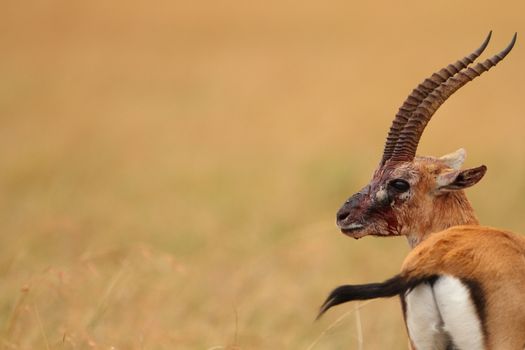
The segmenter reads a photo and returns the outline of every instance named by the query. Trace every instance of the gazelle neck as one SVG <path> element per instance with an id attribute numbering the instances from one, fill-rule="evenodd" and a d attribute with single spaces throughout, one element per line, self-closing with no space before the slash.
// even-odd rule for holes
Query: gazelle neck
<path id="1" fill-rule="evenodd" d="M 408 243 L 412 249 L 433 233 L 442 231 L 453 226 L 462 225 L 478 225 L 479 222 L 475 215 L 474 211 L 465 194 L 464 191 L 453 191 L 437 197 L 434 202 L 432 207 L 427 210 L 429 211 L 422 213 L 428 220 L 418 220 L 417 226 L 412 228 L 407 235 Z"/>

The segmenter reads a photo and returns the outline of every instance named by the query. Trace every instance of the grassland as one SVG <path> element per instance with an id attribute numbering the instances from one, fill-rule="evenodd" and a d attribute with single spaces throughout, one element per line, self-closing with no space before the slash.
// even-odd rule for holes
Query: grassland
<path id="1" fill-rule="evenodd" d="M 5 3 L 0 18 L 0 347 L 10 349 L 359 349 L 356 317 L 360 316 L 364 349 L 406 349 L 406 338 L 397 300 L 374 301 L 355 312 L 352 303 L 339 308 L 313 324 L 317 308 L 330 288 L 342 283 L 379 281 L 395 273 L 409 247 L 403 239 L 364 239 L 355 242 L 338 233 L 333 222 L 339 204 L 367 181 L 379 158 L 385 134 L 396 109 L 413 86 L 432 71 L 475 48 L 490 28 L 495 31 L 490 53 L 504 47 L 514 31 L 523 31 L 524 2 L 488 5 L 470 1 L 441 3 L 435 8 L 424 2 L 389 3 L 315 2 L 247 2 L 228 0 L 221 2 L 34 1 Z M 523 86 L 525 81 L 523 40 L 519 40 L 508 60 L 456 95 L 441 109 L 422 141 L 421 154 L 441 154 L 464 146 L 470 153 L 466 166 L 488 165 L 486 179 L 468 193 L 483 223 L 525 232 L 525 155 Z"/>

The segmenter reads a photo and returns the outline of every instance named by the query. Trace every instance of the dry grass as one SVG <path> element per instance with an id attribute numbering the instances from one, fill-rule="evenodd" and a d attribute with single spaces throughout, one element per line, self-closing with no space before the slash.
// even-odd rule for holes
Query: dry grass
<path id="1" fill-rule="evenodd" d="M 467 1 L 432 5 L 418 1 L 398 3 L 304 2 L 147 2 L 101 1 L 80 2 L 54 1 L 4 4 L 0 20 L 0 114 L 3 122 L 0 131 L 0 346 L 4 349 L 306 349 L 347 348 L 364 349 L 405 348 L 406 340 L 397 300 L 377 301 L 361 308 L 355 319 L 352 304 L 340 307 L 313 324 L 317 308 L 331 288 L 341 283 L 379 281 L 395 273 L 408 249 L 402 239 L 366 239 L 356 242 L 345 238 L 333 227 L 333 214 L 344 198 L 365 183 L 377 162 L 392 115 L 411 88 L 426 74 L 478 45 L 490 28 L 495 31 L 490 53 L 504 47 L 514 31 L 524 32 L 524 2 L 490 5 Z M 421 153 L 445 153 L 464 145 L 470 152 L 469 167 L 484 162 L 490 169 L 485 181 L 469 192 L 483 222 L 524 232 L 525 150 L 522 88 L 525 78 L 523 45 L 521 39 L 508 60 L 462 91 L 444 106 L 423 139 Z"/>

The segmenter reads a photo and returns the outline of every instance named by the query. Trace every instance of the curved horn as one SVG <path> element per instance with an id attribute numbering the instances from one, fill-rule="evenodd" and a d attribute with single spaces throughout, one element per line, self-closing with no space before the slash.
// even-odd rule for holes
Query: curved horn
<path id="1" fill-rule="evenodd" d="M 470 54 L 454 63 L 443 68 L 438 72 L 433 74 L 416 87 L 403 103 L 395 117 L 388 134 L 381 162 L 383 164 L 392 157 L 399 136 L 404 127 L 419 104 L 435 89 L 442 83 L 475 61 L 481 54 L 487 46 L 492 34 L 491 30 L 480 47 Z"/>
<path id="2" fill-rule="evenodd" d="M 471 81 L 499 63 L 512 49 L 516 41 L 517 33 L 515 33 L 510 43 L 504 50 L 490 58 L 471 67 L 468 67 L 452 76 L 442 83 L 430 93 L 423 100 L 417 107 L 399 135 L 391 160 L 396 161 L 409 161 L 414 158 L 420 138 L 426 126 L 437 109 L 456 91 L 470 81 Z"/>

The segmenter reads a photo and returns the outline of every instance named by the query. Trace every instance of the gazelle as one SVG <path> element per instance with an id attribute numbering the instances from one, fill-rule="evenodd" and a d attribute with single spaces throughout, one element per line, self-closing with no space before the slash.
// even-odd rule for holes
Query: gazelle
<path id="1" fill-rule="evenodd" d="M 321 308 L 319 316 L 333 306 L 352 300 L 362 300 L 399 295 L 412 348 L 418 350 L 479 349 L 496 350 L 525 349 L 525 237 L 501 230 L 480 226 L 463 190 L 477 183 L 485 174 L 486 166 L 461 170 L 466 154 L 463 149 L 439 158 L 416 156 L 416 150 L 423 131 L 434 113 L 445 100 L 461 87 L 498 63 L 510 52 L 516 41 L 516 33 L 507 48 L 493 57 L 471 66 L 488 45 L 490 33 L 481 47 L 462 59 L 440 70 L 415 88 L 400 108 L 389 131 L 382 159 L 369 184 L 348 199 L 337 213 L 337 224 L 343 233 L 356 239 L 367 235 L 382 236 L 406 236 L 412 249 L 403 264 L 399 274 L 382 283 L 340 286 L 331 293 Z"/>

